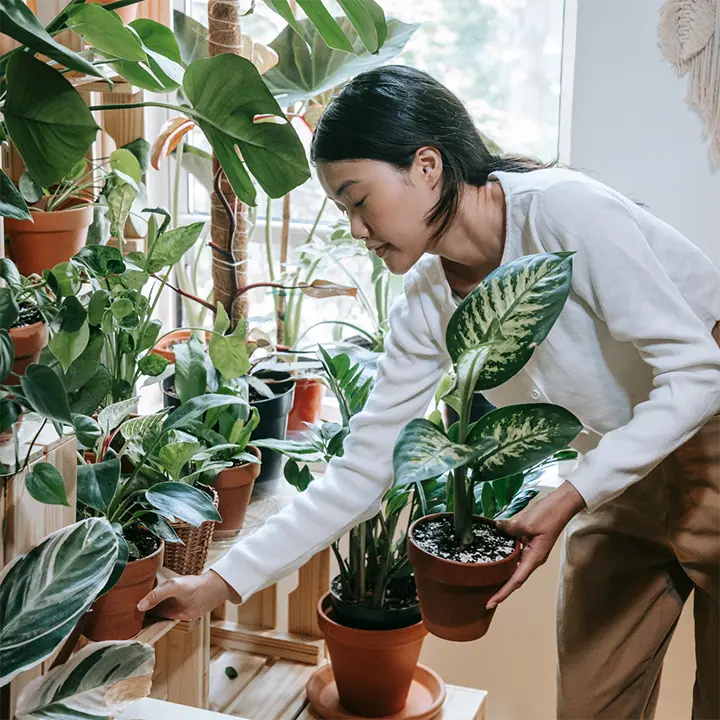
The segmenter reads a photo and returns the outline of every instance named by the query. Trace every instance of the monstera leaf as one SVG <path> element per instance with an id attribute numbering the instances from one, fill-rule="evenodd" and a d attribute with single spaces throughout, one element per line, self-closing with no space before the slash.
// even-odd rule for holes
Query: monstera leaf
<path id="1" fill-rule="evenodd" d="M 488 345 L 490 349 L 474 390 L 494 388 L 510 379 L 528 362 L 536 347 L 545 339 L 560 313 L 569 293 L 572 268 L 571 253 L 552 253 L 527 256 L 503 265 L 488 276 L 459 306 L 449 322 L 446 334 L 447 348 L 455 365 L 468 353 L 481 346 Z"/>
<path id="2" fill-rule="evenodd" d="M 26 554 L 19 557 L 7 565 L 0 576 L 0 616 L 3 620 L 0 630 L 0 685 L 5 685 L 20 672 L 34 666 L 51 655 L 72 631 L 79 619 L 89 608 L 113 571 L 118 551 L 118 541 L 107 519 L 90 518 L 51 534 Z"/>
<path id="3" fill-rule="evenodd" d="M 3 108 L 3 112 L 8 132 L 30 174 L 41 187 L 48 187 L 64 178 L 86 154 L 94 140 L 99 129 L 87 105 L 75 88 L 67 81 L 63 75 L 28 53 L 16 52 L 11 56 L 7 69 L 7 95 Z"/>
<path id="4" fill-rule="evenodd" d="M 438 477 L 457 468 L 468 465 L 492 452 L 497 446 L 497 441 L 493 438 L 478 439 L 473 446 L 456 444 L 432 423 L 424 419 L 417 419 L 410 422 L 402 431 L 396 443 L 393 456 L 394 485 L 399 486 L 407 485 Z"/>
<path id="5" fill-rule="evenodd" d="M 67 720 L 105 720 L 110 717 L 117 717 L 133 702 L 148 695 L 152 682 L 152 673 L 154 662 L 154 651 L 151 646 L 133 641 L 109 641 L 90 644 L 72 656 L 68 661 L 29 683 L 22 691 L 17 701 L 16 720 L 56 720 L 61 717 Z"/>
<path id="6" fill-rule="evenodd" d="M 197 122 L 213 148 L 235 193 L 240 200 L 254 206 L 256 202 L 256 191 L 250 173 L 268 195 L 274 198 L 281 197 L 311 177 L 302 143 L 275 100 L 255 67 L 250 61 L 232 54 L 221 54 L 215 57 L 196 60 L 187 69 L 184 80 L 184 90 L 194 109 L 188 112 Z M 273 116 L 280 119 L 280 123 L 255 121 L 258 116 Z"/>
<path id="7" fill-rule="evenodd" d="M 297 22 L 298 30 L 287 27 L 273 40 L 270 46 L 280 56 L 277 65 L 266 72 L 263 78 L 274 96 L 285 106 L 310 99 L 345 83 L 357 74 L 381 65 L 400 54 L 420 24 L 407 24 L 393 18 L 387 21 L 387 40 L 375 55 L 366 49 L 348 18 L 333 18 L 348 39 L 353 50 L 347 51 L 334 49 L 322 42 L 320 33 L 310 20 L 301 20 Z"/>
<path id="8" fill-rule="evenodd" d="M 582 423 L 569 411 L 553 404 L 525 404 L 499 408 L 487 414 L 472 426 L 466 442 L 470 445 L 492 436 L 497 442 L 497 448 L 473 468 L 479 480 L 494 480 L 526 471 L 564 447 L 575 438 L 582 428 Z"/>

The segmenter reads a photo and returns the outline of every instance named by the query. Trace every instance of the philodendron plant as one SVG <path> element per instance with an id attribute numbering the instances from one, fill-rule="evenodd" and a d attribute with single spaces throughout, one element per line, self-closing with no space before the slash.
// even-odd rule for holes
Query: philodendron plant
<path id="1" fill-rule="evenodd" d="M 77 624 L 111 581 L 117 563 L 119 550 L 118 538 L 107 520 L 93 517 L 57 531 L 7 565 L 0 577 L 0 686 L 7 684 L 23 671 L 31 669 L 50 657 L 66 642 Z M 134 701 L 149 694 L 154 660 L 153 647 L 133 641 L 93 643 L 25 686 L 17 697 L 15 720 L 62 717 L 67 720 L 116 717 Z"/>
<path id="2" fill-rule="evenodd" d="M 470 425 L 472 393 L 500 386 L 521 371 L 539 344 L 545 339 L 563 308 L 570 289 L 573 253 L 563 252 L 527 256 L 502 266 L 488 276 L 459 306 L 450 320 L 446 334 L 447 349 L 453 362 L 454 378 L 443 399 L 459 413 L 459 421 L 446 430 L 428 419 L 413 420 L 404 428 L 396 443 L 393 462 L 396 487 L 405 487 L 452 473 L 452 481 L 448 483 L 448 507 L 453 507 L 455 540 L 460 547 L 473 543 L 473 517 L 477 499 L 491 511 L 491 489 L 482 486 L 528 471 L 566 447 L 583 427 L 577 418 L 562 407 L 545 403 L 513 405 L 494 410 Z M 532 498 L 530 492 L 512 506 L 515 513 Z M 522 488 L 522 484 L 512 492 L 512 498 L 502 497 L 508 504 Z"/>

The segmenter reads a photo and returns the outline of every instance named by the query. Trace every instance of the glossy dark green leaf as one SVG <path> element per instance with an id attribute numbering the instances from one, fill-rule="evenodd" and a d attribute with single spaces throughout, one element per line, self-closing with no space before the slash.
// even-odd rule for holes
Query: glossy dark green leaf
<path id="1" fill-rule="evenodd" d="M 255 206 L 256 192 L 248 171 L 271 197 L 281 197 L 311 177 L 303 145 L 289 122 L 283 124 L 254 122 L 256 115 L 271 115 L 284 118 L 282 110 L 266 86 L 254 65 L 247 59 L 227 53 L 196 61 L 186 70 L 184 84 L 185 92 L 198 114 L 193 115 L 215 152 L 236 195 L 244 202 Z M 238 149 L 243 160 L 238 157 Z"/>
<path id="2" fill-rule="evenodd" d="M 374 0 L 336 0 L 345 13 L 360 37 L 366 49 L 372 53 L 377 53 L 386 40 L 388 31 L 384 13 L 380 5 Z"/>
<path id="3" fill-rule="evenodd" d="M 14 263 L 8 258 L 0 258 L 0 277 L 4 280 L 11 286 L 18 286 L 22 284 L 22 279 Z"/>
<path id="4" fill-rule="evenodd" d="M 10 428 L 18 419 L 22 409 L 18 404 L 6 398 L 0 398 L 0 433 L 4 432 Z"/>
<path id="5" fill-rule="evenodd" d="M 102 73 L 89 62 L 68 48 L 56 42 L 40 23 L 30 8 L 21 0 L 3 0 L 0 10 L 0 26 L 3 34 L 13 38 L 33 51 L 48 56 L 62 65 L 85 74 L 97 77 L 103 77 Z M 19 53 L 25 55 L 29 53 Z"/>
<path id="6" fill-rule="evenodd" d="M 207 394 L 205 395 L 193 398 L 176 409 L 171 412 L 166 418 L 164 428 L 167 430 L 183 427 L 184 423 L 194 420 L 203 415 L 206 411 L 216 407 L 220 407 L 228 405 L 247 405 L 247 401 L 239 397 L 219 394 Z"/>
<path id="7" fill-rule="evenodd" d="M 63 262 L 54 266 L 50 272 L 51 272 L 57 284 L 57 288 L 64 297 L 76 295 L 79 291 L 81 286 L 81 282 L 79 273 L 76 267 L 71 262 Z"/>
<path id="8" fill-rule="evenodd" d="M 27 204 L 25 200 L 14 184 L 4 172 L 0 169 L 0 217 L 4 217 L 21 220 L 31 219 L 31 215 Z"/>
<path id="9" fill-rule="evenodd" d="M 91 328 L 88 343 L 85 349 L 78 358 L 74 360 L 62 377 L 63 383 L 68 393 L 74 393 L 87 384 L 94 376 L 97 372 L 100 364 L 100 358 L 104 343 L 104 336 L 95 328 Z"/>
<path id="10" fill-rule="evenodd" d="M 207 494 L 195 487 L 181 482 L 166 482 L 155 485 L 145 492 L 145 497 L 152 506 L 181 520 L 197 527 L 205 521 L 218 521 L 222 519 L 220 515 Z"/>
<path id="11" fill-rule="evenodd" d="M 109 294 L 106 290 L 101 288 L 95 291 L 91 297 L 88 307 L 88 322 L 93 326 L 98 326 L 100 325 L 109 300 Z"/>
<path id="12" fill-rule="evenodd" d="M 71 408 L 73 412 L 88 415 L 93 414 L 103 402 L 111 390 L 112 378 L 107 368 L 103 365 L 99 365 L 94 376 L 74 394 Z"/>
<path id="13" fill-rule="evenodd" d="M 87 311 L 75 295 L 71 295 L 63 299 L 58 317 L 62 330 L 71 333 L 76 333 L 81 330 L 87 319 Z"/>
<path id="14" fill-rule="evenodd" d="M 38 183 L 44 187 L 48 187 L 61 180 L 87 153 L 99 129 L 87 105 L 76 89 L 58 72 L 28 53 L 20 52 L 12 54 L 7 69 L 7 94 L 3 109 L 4 117 L 10 136 L 28 170 Z"/>
<path id="15" fill-rule="evenodd" d="M 43 197 L 43 190 L 35 181 L 29 173 L 26 171 L 21 174 L 18 186 L 19 191 L 22 196 L 23 200 L 29 204 L 37 203 Z"/>
<path id="16" fill-rule="evenodd" d="M 21 386 L 26 398 L 33 409 L 45 418 L 68 425 L 72 425 L 72 418 L 67 394 L 58 375 L 49 367 L 33 363 L 26 368 L 25 374 L 21 378 Z"/>
<path id="17" fill-rule="evenodd" d="M 162 324 L 160 320 L 155 319 L 150 321 L 144 331 L 137 348 L 138 352 L 152 348 L 154 346 L 159 334 Z"/>
<path id="18" fill-rule="evenodd" d="M 106 584 L 98 594 L 98 598 L 101 597 L 112 589 L 116 585 L 125 569 L 129 558 L 129 550 L 128 545 L 123 535 L 119 525 L 113 523 L 113 528 L 115 529 L 118 542 L 118 555 L 111 575 Z"/>
<path id="19" fill-rule="evenodd" d="M 26 486 L 29 493 L 35 500 L 44 504 L 63 505 L 69 507 L 69 505 L 62 475 L 53 465 L 45 462 L 37 462 L 32 468 L 26 479 Z"/>
<path id="20" fill-rule="evenodd" d="M 116 247 L 93 245 L 95 246 L 87 246 L 81 250 L 74 256 L 74 260 L 78 261 L 84 265 L 100 278 L 105 278 L 111 275 L 123 273 L 126 268 L 121 251 Z"/>
<path id="21" fill-rule="evenodd" d="M 78 464 L 77 475 L 77 497 L 79 502 L 103 513 L 107 512 L 118 486 L 120 475 L 120 461 L 118 457 L 98 463 Z"/>
<path id="22" fill-rule="evenodd" d="M 511 517 L 518 513 L 526 507 L 532 499 L 538 495 L 539 489 L 535 487 L 525 487 L 516 494 L 511 502 L 503 511 L 496 515 L 496 519 L 506 519 Z"/>
<path id="23" fill-rule="evenodd" d="M 96 421 L 92 417 L 79 414 L 73 414 L 73 423 L 78 442 L 86 448 L 93 448 L 102 435 L 101 429 Z"/>
<path id="24" fill-rule="evenodd" d="M 7 287 L 0 287 L 0 329 L 8 330 L 17 322 L 20 310 L 15 298 L 13 291 Z"/>
<path id="25" fill-rule="evenodd" d="M 182 541 L 173 528 L 169 524 L 166 519 L 156 514 L 151 514 L 143 517 L 142 522 L 155 536 L 163 540 L 167 543 L 176 544 L 182 544 Z"/>
<path id="26" fill-rule="evenodd" d="M 284 475 L 287 482 L 301 492 L 307 489 L 313 479 L 312 473 L 307 465 L 299 466 L 297 462 L 290 457 L 286 462 L 284 469 Z"/>
<path id="27" fill-rule="evenodd" d="M 0 331 L 0 382 L 1 384 L 11 370 L 14 362 L 14 344 L 7 329 L 3 328 Z"/>

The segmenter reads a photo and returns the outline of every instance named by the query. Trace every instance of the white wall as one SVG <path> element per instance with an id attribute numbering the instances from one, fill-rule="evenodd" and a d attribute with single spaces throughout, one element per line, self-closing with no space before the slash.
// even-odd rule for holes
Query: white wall
<path id="1" fill-rule="evenodd" d="M 672 66 L 663 59 L 657 43 L 657 26 L 662 0 L 571 0 L 578 3 L 569 163 L 579 169 L 586 170 L 624 194 L 647 205 L 652 212 L 681 231 L 720 267 L 720 171 L 713 172 L 700 118 L 685 104 L 688 77 L 678 78 Z"/>

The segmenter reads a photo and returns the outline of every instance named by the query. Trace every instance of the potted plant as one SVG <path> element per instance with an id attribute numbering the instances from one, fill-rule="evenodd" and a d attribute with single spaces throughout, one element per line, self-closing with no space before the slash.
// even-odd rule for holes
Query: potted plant
<path id="1" fill-rule="evenodd" d="M 16 720 L 52 716 L 61 706 L 63 716 L 69 720 L 81 720 L 88 717 L 117 717 L 135 700 L 147 696 L 150 690 L 155 651 L 148 645 L 136 642 L 107 642 L 92 644 L 74 654 L 70 654 L 77 639 L 77 630 L 88 610 L 110 581 L 118 558 L 118 537 L 105 519 L 91 518 L 53 533 L 5 566 L 0 577 L 0 615 L 3 619 L 0 635 L 0 686 L 4 686 L 24 671 L 32 668 L 59 652 L 50 671 L 24 685 L 17 698 L 14 710 Z"/>
<path id="2" fill-rule="evenodd" d="M 447 326 L 446 344 L 454 366 L 454 382 L 443 398 L 457 410 L 460 420 L 446 430 L 427 419 L 414 420 L 403 429 L 394 449 L 393 467 L 396 487 L 409 487 L 430 478 L 452 474 L 452 481 L 447 483 L 451 512 L 430 515 L 413 522 L 408 539 L 408 555 L 413 565 L 424 623 L 433 634 L 446 639 L 462 641 L 480 638 L 487 630 L 494 613 L 484 610 L 489 597 L 511 576 L 519 560 L 520 544 L 497 530 L 494 521 L 474 514 L 478 486 L 481 497 L 492 492 L 489 483 L 523 472 L 567 446 L 583 427 L 571 412 L 551 404 L 532 404 L 503 407 L 487 414 L 475 423 L 470 424 L 473 392 L 499 386 L 520 371 L 549 332 L 564 305 L 569 291 L 572 267 L 571 252 L 528 256 L 504 265 L 489 275 L 458 307 Z"/>
<path id="3" fill-rule="evenodd" d="M 422 623 L 412 572 L 406 553 L 406 539 L 409 522 L 437 509 L 444 498 L 441 483 L 433 477 L 413 487 L 390 488 L 379 514 L 349 531 L 347 555 L 343 555 L 339 541 L 331 545 L 340 571 L 318 606 L 318 624 L 326 639 L 342 708 L 363 717 L 389 717 L 402 711 L 417 670 L 418 657 L 427 632 Z M 310 426 L 299 440 L 256 442 L 261 448 L 278 450 L 288 457 L 285 467 L 285 478 L 301 492 L 314 479 L 308 463 L 325 462 L 342 454 L 351 418 L 363 408 L 369 394 L 371 381 L 362 379 L 362 369 L 343 354 L 331 357 L 320 347 L 321 357 L 328 383 L 338 400 L 342 424 L 326 423 Z M 311 703 L 332 714 L 337 708 L 320 699 L 329 680 L 326 673 L 321 673 L 309 681 L 308 692 Z M 432 696 L 428 712 L 441 706 L 443 694 L 440 690 Z"/>
<path id="4" fill-rule="evenodd" d="M 105 517 L 117 532 L 121 551 L 116 574 L 119 579 L 94 608 L 85 626 L 84 634 L 94 640 L 121 639 L 134 636 L 140 629 L 145 616 L 136 609 L 136 604 L 152 588 L 156 572 L 163 563 L 163 543 L 176 544 L 181 541 L 171 524 L 178 520 L 196 527 L 219 520 L 220 516 L 208 495 L 190 483 L 192 472 L 184 469 L 192 459 L 180 433 L 183 425 L 196 419 L 212 408 L 243 402 L 236 398 L 212 394 L 196 398 L 177 410 L 126 419 L 135 406 L 134 398 L 112 404 L 102 410 L 97 417 L 101 435 L 95 443 L 90 463 L 82 458 L 78 470 L 78 508 L 82 517 Z M 126 454 L 133 461 L 133 471 L 126 474 L 121 472 L 121 461 Z M 124 444 L 117 454 L 111 448 L 112 440 L 119 432 Z"/>

